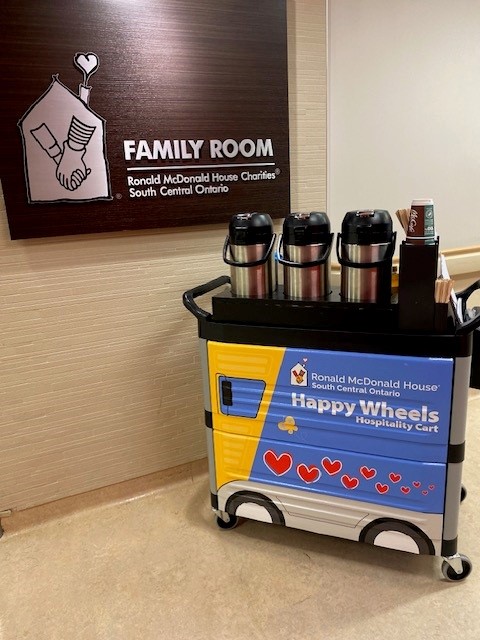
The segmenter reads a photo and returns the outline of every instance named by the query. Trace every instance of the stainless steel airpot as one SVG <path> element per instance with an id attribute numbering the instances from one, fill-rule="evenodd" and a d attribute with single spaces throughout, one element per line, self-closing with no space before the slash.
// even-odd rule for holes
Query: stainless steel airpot
<path id="1" fill-rule="evenodd" d="M 273 250 L 276 236 L 273 232 L 273 225 L 270 215 L 255 212 L 253 213 L 239 213 L 232 217 L 229 226 L 229 232 L 224 244 L 223 259 L 230 266 L 232 294 L 239 297 L 245 297 L 260 298 L 269 296 L 276 287 Z"/>
<path id="2" fill-rule="evenodd" d="M 279 245 L 279 251 L 278 262 L 283 265 L 284 281 L 284 294 L 286 298 L 304 300 L 316 300 L 324 298 L 330 294 L 330 270 L 329 259 L 333 236 L 330 232 L 330 223 L 326 213 L 322 212 L 313 212 L 309 213 L 292 213 L 284 219 L 283 231 Z"/>
<path id="3" fill-rule="evenodd" d="M 388 303 L 391 297 L 391 281 L 392 259 L 395 248 L 396 235 L 393 231 L 392 220 L 387 210 L 360 210 L 347 212 L 342 223 L 342 230 L 337 239 L 337 256 L 341 266 L 341 296 L 345 301 L 355 302 Z"/>

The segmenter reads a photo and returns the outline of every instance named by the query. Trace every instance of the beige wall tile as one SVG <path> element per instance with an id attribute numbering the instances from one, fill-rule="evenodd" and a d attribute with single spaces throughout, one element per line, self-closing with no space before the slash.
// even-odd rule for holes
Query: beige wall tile
<path id="1" fill-rule="evenodd" d="M 196 322 L 184 309 L 180 298 L 184 290 L 227 272 L 221 257 L 225 226 L 128 233 L 115 233 L 11 242 L 9 236 L 3 200 L 0 209 L 0 300 L 2 324 L 0 358 L 0 448 L 2 455 L 1 509 L 21 509 L 204 458 L 205 452 L 202 391 L 197 350 Z M 325 1 L 288 0 L 288 26 L 292 209 L 316 209 L 325 207 L 326 92 Z"/>

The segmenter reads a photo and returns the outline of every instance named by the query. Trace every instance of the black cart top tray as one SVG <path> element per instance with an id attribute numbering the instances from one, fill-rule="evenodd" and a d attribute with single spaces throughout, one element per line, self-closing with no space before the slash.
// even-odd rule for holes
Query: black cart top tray
<path id="1" fill-rule="evenodd" d="M 398 306 L 394 297 L 390 304 L 359 303 L 346 302 L 341 299 L 339 289 L 333 288 L 331 294 L 324 300 L 313 301 L 288 299 L 284 297 L 283 287 L 279 286 L 270 298 L 246 298 L 233 296 L 229 288 L 224 290 L 213 296 L 212 301 L 213 321 L 218 322 L 229 322 L 304 328 L 309 329 L 321 329 L 378 332 L 391 332 L 398 330 Z"/>
<path id="2" fill-rule="evenodd" d="M 435 357 L 457 357 L 470 355 L 472 350 L 472 331 L 478 326 L 471 321 L 460 323 L 454 317 L 448 304 L 435 304 L 436 326 L 427 332 L 414 332 L 399 328 L 398 305 L 393 298 L 391 303 L 386 305 L 350 303 L 341 299 L 338 289 L 334 289 L 328 299 L 320 301 L 298 301 L 285 299 L 281 286 L 271 297 L 262 299 L 234 297 L 226 286 L 230 281 L 229 276 L 222 276 L 183 293 L 184 306 L 198 319 L 198 334 L 200 338 L 213 341 L 337 350 L 352 350 L 368 353 L 381 353 Z M 211 314 L 196 303 L 196 299 L 214 291 Z"/>

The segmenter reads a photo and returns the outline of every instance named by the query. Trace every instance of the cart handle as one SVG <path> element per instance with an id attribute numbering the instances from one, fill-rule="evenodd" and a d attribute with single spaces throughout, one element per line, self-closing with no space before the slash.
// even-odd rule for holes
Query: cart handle
<path id="1" fill-rule="evenodd" d="M 209 319 L 212 314 L 203 309 L 196 304 L 195 298 L 202 296 L 222 286 L 231 282 L 230 277 L 225 275 L 186 291 L 183 295 L 183 305 L 198 319 Z"/>
<path id="2" fill-rule="evenodd" d="M 480 280 L 478 280 L 457 294 L 456 295 L 461 304 L 462 316 L 465 317 L 467 313 L 467 303 L 468 299 L 472 293 L 480 288 Z M 457 333 L 460 334 L 465 334 L 477 329 L 480 325 L 480 314 L 479 314 L 458 326 Z"/>

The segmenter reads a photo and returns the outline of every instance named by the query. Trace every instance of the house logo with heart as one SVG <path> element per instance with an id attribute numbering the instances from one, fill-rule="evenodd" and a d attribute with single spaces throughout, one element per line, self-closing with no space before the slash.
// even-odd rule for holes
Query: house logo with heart
<path id="1" fill-rule="evenodd" d="M 294 386 L 301 386 L 303 387 L 308 386 L 308 372 L 306 366 L 307 359 L 304 358 L 301 364 L 299 361 L 296 365 L 291 368 L 290 373 L 290 384 Z"/>
<path id="2" fill-rule="evenodd" d="M 90 77 L 97 72 L 100 62 L 96 53 L 78 53 L 73 58 L 74 66 L 81 72 L 83 81 L 79 84 L 78 93 L 72 91 L 60 81 L 58 75 L 53 75 L 51 83 L 47 89 L 29 108 L 18 123 L 22 137 L 25 178 L 28 202 L 32 204 L 56 202 L 85 202 L 97 200 L 112 200 L 109 169 L 106 153 L 106 121 L 89 106 L 92 88 L 89 84 Z"/>

